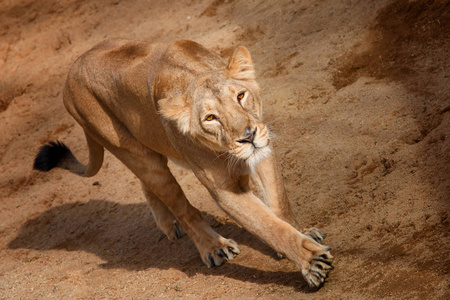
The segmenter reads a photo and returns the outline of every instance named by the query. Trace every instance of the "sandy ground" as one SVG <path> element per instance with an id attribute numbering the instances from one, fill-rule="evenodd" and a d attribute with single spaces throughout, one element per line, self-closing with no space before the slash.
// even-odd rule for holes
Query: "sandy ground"
<path id="1" fill-rule="evenodd" d="M 449 232 L 450 175 L 450 3 L 444 0 L 409 0 L 345 1 L 323 0 L 284 1 L 163 1 L 3 0 L 0 6 L 0 299 L 149 299 L 153 298 L 184 299 L 450 299 L 450 241 Z M 277 259 L 274 251 L 231 221 L 218 210 L 205 190 L 188 170 L 171 166 L 191 202 L 203 211 L 217 232 L 240 243 L 243 251 L 235 260 L 218 268 L 206 269 L 188 237 L 174 242 L 168 241 L 156 228 L 136 178 L 115 158 L 107 152 L 104 166 L 96 177 L 86 179 L 58 170 L 45 174 L 32 171 L 32 162 L 39 147 L 48 140 L 62 139 L 85 162 L 87 153 L 82 131 L 65 110 L 62 103 L 62 89 L 68 69 L 77 57 L 101 40 L 113 37 L 167 42 L 179 39 L 192 39 L 227 57 L 236 45 L 246 45 L 252 53 L 262 91 L 266 120 L 277 136 L 275 147 L 282 167 L 287 191 L 299 223 L 306 227 L 316 226 L 328 234 L 326 244 L 332 246 L 335 266 L 323 288 L 311 294 L 292 262 Z"/>

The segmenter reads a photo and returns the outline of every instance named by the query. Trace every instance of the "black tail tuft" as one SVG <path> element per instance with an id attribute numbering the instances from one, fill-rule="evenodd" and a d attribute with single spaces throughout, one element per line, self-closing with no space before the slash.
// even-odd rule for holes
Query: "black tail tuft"
<path id="1" fill-rule="evenodd" d="M 47 172 L 56 167 L 61 158 L 71 152 L 69 148 L 60 141 L 51 142 L 47 145 L 42 146 L 39 151 L 36 157 L 33 165 L 33 169 L 45 172 Z"/>

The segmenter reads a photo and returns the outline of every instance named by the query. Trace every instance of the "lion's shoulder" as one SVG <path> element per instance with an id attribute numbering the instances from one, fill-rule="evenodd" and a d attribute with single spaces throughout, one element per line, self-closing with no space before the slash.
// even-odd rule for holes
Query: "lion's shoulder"
<path id="1" fill-rule="evenodd" d="M 224 61 L 220 56 L 194 41 L 188 40 L 180 40 L 174 42 L 168 46 L 164 58 L 165 62 L 167 62 L 169 66 L 180 66 L 179 71 L 188 70 L 194 73 L 199 73 L 225 68 L 226 65 Z"/>

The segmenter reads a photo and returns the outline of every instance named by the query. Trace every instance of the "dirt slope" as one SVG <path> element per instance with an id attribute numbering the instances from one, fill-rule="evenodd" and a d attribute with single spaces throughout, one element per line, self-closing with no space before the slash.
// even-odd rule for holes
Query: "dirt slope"
<path id="1" fill-rule="evenodd" d="M 450 299 L 450 262 L 449 212 L 450 197 L 450 3 L 444 0 L 337 1 L 327 0 L 280 1 L 157 1 L 7 0 L 0 4 L 0 299 L 141 299 L 156 298 L 211 299 L 216 298 L 239 299 Z M 116 159 L 107 152 L 104 166 L 96 178 L 82 179 L 58 169 L 45 175 L 31 170 L 33 159 L 39 147 L 48 140 L 61 139 L 83 160 L 88 159 L 82 130 L 64 110 L 61 93 L 67 71 L 77 57 L 101 40 L 113 37 L 165 42 L 181 39 L 192 39 L 227 57 L 237 45 L 246 45 L 252 53 L 262 91 L 266 119 L 277 136 L 276 147 L 289 197 L 298 219 L 305 227 L 317 226 L 329 235 L 325 242 L 333 248 L 335 267 L 323 288 L 310 294 L 294 265 L 286 260 L 278 260 L 271 249 L 229 220 L 215 205 L 190 172 L 177 166 L 172 166 L 185 192 L 194 205 L 203 210 L 218 232 L 237 241 L 244 250 L 234 261 L 218 268 L 206 269 L 188 237 L 171 243 L 156 228 L 136 178 Z"/>

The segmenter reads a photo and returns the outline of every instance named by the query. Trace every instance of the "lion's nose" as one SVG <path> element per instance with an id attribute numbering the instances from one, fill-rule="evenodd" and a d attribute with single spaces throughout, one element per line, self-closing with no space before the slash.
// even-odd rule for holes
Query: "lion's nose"
<path id="1" fill-rule="evenodd" d="M 253 143 L 255 135 L 256 135 L 257 127 L 252 131 L 251 127 L 249 126 L 248 125 L 245 129 L 244 138 L 237 141 L 240 143 Z"/>

